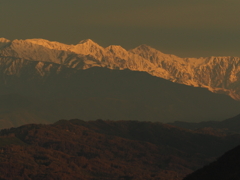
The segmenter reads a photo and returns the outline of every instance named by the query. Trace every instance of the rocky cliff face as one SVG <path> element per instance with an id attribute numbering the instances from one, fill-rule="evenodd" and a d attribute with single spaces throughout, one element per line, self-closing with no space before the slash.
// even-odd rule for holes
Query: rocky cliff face
<path id="1" fill-rule="evenodd" d="M 240 100 L 240 59 L 237 57 L 223 57 L 189 58 L 181 58 L 173 55 L 165 54 L 157 50 L 146 45 L 142 45 L 134 49 L 128 51 L 120 46 L 112 45 L 105 48 L 101 46 L 89 39 L 81 41 L 76 45 L 68 45 L 57 42 L 52 42 L 47 40 L 39 39 L 16 40 L 10 41 L 4 38 L 0 38 L 0 67 L 2 74 L 1 76 L 10 75 L 19 75 L 19 73 L 24 73 L 23 69 L 27 66 L 33 66 L 33 74 L 37 74 L 43 77 L 50 73 L 58 73 L 64 67 L 79 69 L 87 69 L 93 67 L 106 67 L 112 69 L 129 69 L 133 71 L 144 71 L 154 76 L 160 77 L 174 82 L 197 87 L 204 87 L 213 92 L 227 94 L 236 100 Z"/>

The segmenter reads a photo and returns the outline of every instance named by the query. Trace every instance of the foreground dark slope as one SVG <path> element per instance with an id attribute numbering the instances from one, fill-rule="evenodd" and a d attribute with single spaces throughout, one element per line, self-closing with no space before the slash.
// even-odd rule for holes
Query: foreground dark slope
<path id="1" fill-rule="evenodd" d="M 222 121 L 209 121 L 196 123 L 188 122 L 177 121 L 173 123 L 168 123 L 175 126 L 184 128 L 188 129 L 197 130 L 208 130 L 206 129 L 212 130 L 214 129 L 220 131 L 228 133 L 240 133 L 240 115 L 237 115 L 237 116 L 230 118 L 227 119 Z"/>
<path id="2" fill-rule="evenodd" d="M 42 77 L 31 68 L 27 66 L 19 72 L 19 76 L 7 75 L 1 76 L 0 97 L 0 115 L 2 118 L 0 128 L 16 126 L 29 122 L 28 120 L 33 119 L 39 122 L 52 122 L 62 118 L 66 119 L 79 118 L 88 120 L 100 118 L 104 119 L 123 120 L 133 119 L 138 120 L 146 120 L 164 122 L 172 122 L 178 120 L 191 121 L 195 121 L 217 120 L 230 117 L 239 113 L 240 103 L 232 99 L 225 95 L 214 94 L 205 89 L 192 87 L 175 83 L 156 77 L 154 77 L 144 72 L 135 72 L 128 70 L 111 70 L 104 68 L 92 68 L 85 70 L 76 70 L 62 67 L 61 71 L 57 73 L 58 64 L 55 69 Z"/>
<path id="3" fill-rule="evenodd" d="M 184 180 L 211 180 L 215 179 L 228 180 L 239 180 L 240 178 L 240 146 L 237 147 L 229 151 L 219 158 L 218 159 L 218 160 L 208 165 L 187 176 Z"/>
<path id="4" fill-rule="evenodd" d="M 0 178 L 5 179 L 80 179 L 88 180 L 101 179 L 126 179 L 142 180 L 151 179 L 174 179 L 179 180 L 196 169 L 212 161 L 215 157 L 220 155 L 239 144 L 240 136 L 216 136 L 200 134 L 195 132 L 157 123 L 130 121 L 104 121 L 100 120 L 87 122 L 79 120 L 61 120 L 54 124 L 50 125 L 26 125 L 18 128 L 14 128 L 0 131 Z"/>

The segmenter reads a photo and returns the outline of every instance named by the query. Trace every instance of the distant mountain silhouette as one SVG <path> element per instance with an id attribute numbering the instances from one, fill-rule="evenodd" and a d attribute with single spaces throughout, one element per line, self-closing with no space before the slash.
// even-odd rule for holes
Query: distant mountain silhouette
<path id="1" fill-rule="evenodd" d="M 68 179 L 74 179 L 95 180 L 102 179 L 106 180 L 121 179 L 145 180 L 148 179 L 174 179 L 179 180 L 196 169 L 205 165 L 229 149 L 233 148 L 239 143 L 240 135 L 218 137 L 220 136 L 208 135 L 159 123 L 132 121 L 107 121 L 99 120 L 86 122 L 81 120 L 74 119 L 69 121 L 65 120 L 61 120 L 53 124 L 45 125 L 30 124 L 15 128 L 0 130 L 0 179 Z"/>
<path id="2" fill-rule="evenodd" d="M 184 180 L 211 180 L 215 179 L 224 180 L 239 180 L 240 178 L 240 146 L 237 147 L 229 151 L 219 158 L 214 162 L 202 168 L 187 176 Z"/>
<path id="3" fill-rule="evenodd" d="M 196 123 L 192 122 L 187 122 L 177 121 L 173 123 L 168 123 L 170 124 L 179 127 L 196 130 L 197 129 L 201 129 L 203 130 L 207 128 L 215 129 L 215 130 L 224 132 L 229 133 L 240 133 L 240 114 L 236 116 L 235 117 L 226 119 L 227 120 L 219 121 L 209 121 Z"/>
<path id="4" fill-rule="evenodd" d="M 68 68 L 63 68 L 59 73 L 49 73 L 46 77 L 42 78 L 34 73 L 31 68 L 26 68 L 16 76 L 9 75 L 2 77 L 0 88 L 0 124 L 0 128 L 10 127 L 32 122 L 52 122 L 61 119 L 81 118 L 87 120 L 102 118 L 102 119 L 125 120 L 129 119 L 166 122 L 172 122 L 178 120 L 184 120 L 194 122 L 223 119 L 239 113 L 240 106 L 240 102 L 236 101 L 225 95 L 211 93 L 207 89 L 191 87 L 184 85 L 178 84 L 156 77 L 154 77 L 144 72 L 136 72 L 128 70 L 113 70 L 95 67 L 85 70 L 76 70 Z"/>

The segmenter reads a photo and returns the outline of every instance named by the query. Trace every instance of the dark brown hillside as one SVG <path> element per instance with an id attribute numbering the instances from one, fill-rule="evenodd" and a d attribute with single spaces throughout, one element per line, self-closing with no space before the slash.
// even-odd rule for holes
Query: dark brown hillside
<path id="1" fill-rule="evenodd" d="M 157 179 L 174 179 L 179 180 L 196 169 L 210 162 L 217 156 L 221 155 L 227 150 L 239 144 L 240 137 L 236 136 L 223 136 L 221 137 L 201 134 L 167 125 L 158 123 L 131 121 L 106 121 L 100 120 L 88 122 L 76 119 L 71 121 L 62 120 L 50 125 L 26 125 L 16 128 L 7 129 L 0 131 L 0 178 L 5 179 L 78 179 L 94 180 L 101 179 L 121 180 L 132 179 L 136 180 Z"/>
<path id="2" fill-rule="evenodd" d="M 237 147 L 229 151 L 219 158 L 214 162 L 202 168 L 187 176 L 184 180 L 211 180 L 215 179 L 228 180 L 239 180 L 240 178 L 240 146 Z"/>

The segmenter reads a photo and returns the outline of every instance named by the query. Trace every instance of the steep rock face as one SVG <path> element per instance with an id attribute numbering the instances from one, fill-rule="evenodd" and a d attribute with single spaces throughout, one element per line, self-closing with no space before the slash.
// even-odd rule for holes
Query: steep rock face
<path id="1" fill-rule="evenodd" d="M 240 98 L 240 90 L 240 72 L 240 63 L 239 58 L 235 57 L 210 57 L 206 62 L 206 63 L 199 67 L 195 69 L 195 81 L 196 81 L 200 82 L 202 87 L 204 87 L 208 88 L 214 92 L 219 92 L 223 91 L 226 92 L 232 97 L 239 100 Z"/>
<path id="2" fill-rule="evenodd" d="M 189 58 L 181 58 L 173 55 L 165 54 L 157 50 L 146 45 L 142 45 L 134 49 L 128 51 L 120 46 L 112 45 L 105 48 L 101 46 L 89 39 L 81 41 L 76 45 L 68 45 L 57 42 L 52 42 L 47 40 L 39 39 L 16 40 L 10 41 L 4 38 L 0 38 L 0 68 L 5 74 L 17 75 L 23 67 L 33 61 L 37 62 L 34 67 L 35 71 L 43 76 L 53 68 L 53 64 L 70 68 L 81 69 L 87 69 L 93 67 L 106 67 L 112 69 L 129 69 L 135 71 L 144 71 L 154 76 L 160 77 L 175 82 L 192 86 L 208 88 L 211 92 L 223 93 L 227 94 L 236 100 L 240 100 L 240 59 L 237 57 L 223 57 Z"/>
<path id="3" fill-rule="evenodd" d="M 238 57 L 218 57 L 196 58 L 180 58 L 173 55 L 166 55 L 154 49 L 147 46 L 141 46 L 129 51 L 139 55 L 152 62 L 156 66 L 166 70 L 170 74 L 167 76 L 161 76 L 161 77 L 175 82 L 197 87 L 204 87 L 209 89 L 210 91 L 222 93 L 226 93 L 235 99 L 240 99 L 239 92 L 239 80 L 240 62 Z M 151 74 L 155 75 L 154 73 Z"/>

